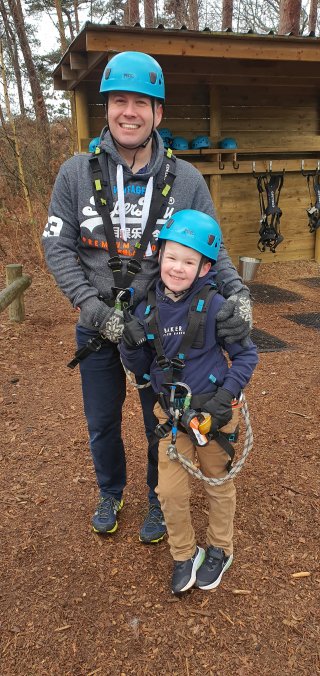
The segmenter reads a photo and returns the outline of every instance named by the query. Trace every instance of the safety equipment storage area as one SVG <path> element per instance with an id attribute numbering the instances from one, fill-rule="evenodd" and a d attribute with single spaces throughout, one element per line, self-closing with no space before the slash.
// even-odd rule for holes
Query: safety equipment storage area
<path id="1" fill-rule="evenodd" d="M 286 35 L 202 31 L 157 28 L 128 27 L 87 23 L 68 48 L 54 72 L 54 88 L 74 92 L 76 113 L 78 151 L 87 152 L 90 139 L 99 135 L 106 122 L 103 98 L 98 94 L 98 85 L 111 57 L 128 49 L 149 54 L 159 62 L 164 74 L 166 103 L 161 126 L 166 147 L 170 147 L 176 138 L 174 154 L 193 163 L 204 176 L 214 201 L 227 249 L 236 265 L 240 256 L 261 257 L 263 263 L 294 260 L 320 260 L 320 213 L 317 174 L 320 168 L 320 147 L 318 95 L 320 84 L 320 42 L 313 37 Z M 283 177 L 280 200 L 274 207 L 272 193 L 264 199 L 265 213 L 261 214 L 257 179 L 258 175 L 267 175 L 266 185 L 274 185 L 275 174 Z M 261 255 L 257 245 L 262 238 Z M 308 182 L 308 174 L 317 179 Z"/>

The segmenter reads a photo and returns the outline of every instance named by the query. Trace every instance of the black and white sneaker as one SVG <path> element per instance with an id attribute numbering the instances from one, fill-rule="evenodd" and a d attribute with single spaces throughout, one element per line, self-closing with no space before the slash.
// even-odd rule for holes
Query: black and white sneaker
<path id="1" fill-rule="evenodd" d="M 195 584 L 197 571 L 204 560 L 205 556 L 205 552 L 203 548 L 197 546 L 193 557 L 185 561 L 175 561 L 173 571 L 171 587 L 173 594 L 179 594 L 184 592 L 191 588 Z"/>
<path id="2" fill-rule="evenodd" d="M 226 556 L 223 549 L 211 546 L 208 546 L 206 552 L 205 559 L 201 566 L 197 571 L 196 576 L 196 581 L 195 586 L 200 589 L 205 590 L 215 589 L 220 584 L 223 574 L 231 566 L 233 559 L 233 555 Z"/>

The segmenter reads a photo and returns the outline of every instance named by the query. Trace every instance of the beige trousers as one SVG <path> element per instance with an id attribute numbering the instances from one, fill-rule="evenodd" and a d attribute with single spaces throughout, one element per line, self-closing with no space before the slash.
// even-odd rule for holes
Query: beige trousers
<path id="1" fill-rule="evenodd" d="M 185 561 L 193 556 L 196 545 L 195 533 L 192 525 L 190 510 L 191 476 L 178 461 L 169 459 L 166 452 L 170 441 L 170 436 L 160 440 L 158 465 L 159 473 L 158 485 L 156 489 L 165 519 L 171 555 L 175 561 Z M 233 552 L 233 522 L 236 504 L 236 492 L 234 482 L 230 480 L 219 486 L 210 486 L 207 482 L 203 484 L 208 497 L 209 513 L 209 520 L 206 538 L 208 545 L 222 548 L 227 556 Z M 188 435 L 179 431 L 177 437 L 177 450 L 186 457 L 194 462 L 196 450 L 201 470 L 205 476 L 217 478 L 221 478 L 227 474 L 225 467 L 228 461 L 229 457 L 217 442 L 212 441 L 205 447 L 194 447 Z M 227 432 L 233 432 L 239 420 L 239 413 L 236 408 L 231 422 L 222 429 Z M 166 421 L 167 417 L 157 402 L 153 411 L 161 424 Z"/>

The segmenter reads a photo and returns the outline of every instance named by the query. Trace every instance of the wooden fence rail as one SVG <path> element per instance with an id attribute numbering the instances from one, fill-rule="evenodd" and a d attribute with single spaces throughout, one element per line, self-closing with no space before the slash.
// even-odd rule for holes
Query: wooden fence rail
<path id="1" fill-rule="evenodd" d="M 0 313 L 9 306 L 9 318 L 11 321 L 20 322 L 24 321 L 25 317 L 24 297 L 23 292 L 32 284 L 32 279 L 30 276 L 22 274 L 22 265 L 18 264 L 11 264 L 6 266 L 6 288 L 0 292 Z"/>

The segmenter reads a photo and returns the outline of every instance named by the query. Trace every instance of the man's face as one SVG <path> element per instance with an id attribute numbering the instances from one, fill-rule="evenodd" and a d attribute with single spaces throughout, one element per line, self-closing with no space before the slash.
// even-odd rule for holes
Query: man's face
<path id="1" fill-rule="evenodd" d="M 162 118 L 163 109 L 161 104 L 155 103 L 155 110 L 153 116 L 152 102 L 150 98 L 141 94 L 124 92 L 112 92 L 108 95 L 107 118 L 110 131 L 115 140 L 127 147 L 136 147 L 145 141 L 146 139 L 160 123 Z"/>
<path id="2" fill-rule="evenodd" d="M 200 253 L 190 248 L 175 242 L 170 241 L 166 241 L 164 251 L 160 253 L 161 267 L 161 278 L 165 286 L 170 290 L 177 293 L 187 290 L 192 284 L 195 279 L 199 266 L 202 257 Z M 207 262 L 200 269 L 199 277 L 204 276 L 211 269 L 211 264 Z"/>

